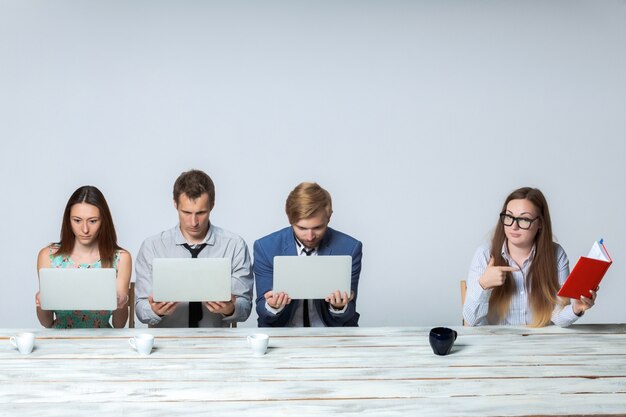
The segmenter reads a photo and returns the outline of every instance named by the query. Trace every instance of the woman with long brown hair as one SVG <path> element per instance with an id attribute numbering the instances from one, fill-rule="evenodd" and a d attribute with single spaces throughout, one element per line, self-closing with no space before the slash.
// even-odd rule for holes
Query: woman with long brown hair
<path id="1" fill-rule="evenodd" d="M 562 327 L 569 326 L 595 304 L 596 292 L 590 291 L 589 297 L 582 297 L 578 300 L 563 299 L 557 296 L 557 292 L 569 274 L 569 261 L 562 247 L 553 241 L 550 216 L 546 199 L 539 189 L 524 187 L 514 191 L 506 198 L 491 242 L 483 245 L 475 253 L 467 281 L 468 289 L 463 311 L 464 319 L 468 325 L 502 324 L 507 325 L 529 325 L 533 327 L 541 327 L 553 323 Z"/>
<path id="2" fill-rule="evenodd" d="M 119 246 L 111 214 L 107 203 L 101 191 L 93 186 L 82 186 L 75 191 L 67 202 L 63 217 L 59 243 L 50 244 L 40 250 L 36 269 L 47 268 L 115 268 L 117 276 L 116 282 L 118 305 L 115 311 L 60 311 L 42 310 L 40 306 L 39 293 L 36 294 L 36 309 L 38 318 L 43 327 L 68 328 L 90 328 L 111 327 L 111 315 L 113 327 L 124 327 L 128 318 L 128 301 L 129 285 L 132 268 L 130 254 Z"/>

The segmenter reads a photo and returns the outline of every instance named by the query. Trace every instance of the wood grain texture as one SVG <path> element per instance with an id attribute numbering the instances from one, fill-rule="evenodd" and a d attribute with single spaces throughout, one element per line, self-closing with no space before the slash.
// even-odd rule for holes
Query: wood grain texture
<path id="1" fill-rule="evenodd" d="M 456 327 L 459 335 L 451 354 L 443 357 L 434 355 L 428 343 L 428 328 L 280 329 L 152 329 L 36 330 L 36 349 L 29 355 L 20 355 L 9 343 L 8 338 L 19 330 L 0 329 L 0 416 L 76 416 L 80 415 L 187 416 L 212 415 L 225 412 L 239 416 L 289 415 L 402 416 L 437 416 L 626 415 L 626 325 L 582 325 L 564 329 L 553 327 L 534 329 L 518 327 Z M 143 331 L 155 334 L 155 349 L 149 357 L 140 357 L 128 346 L 128 338 Z M 252 357 L 245 337 L 256 331 L 270 334 L 270 348 L 264 357 Z"/>

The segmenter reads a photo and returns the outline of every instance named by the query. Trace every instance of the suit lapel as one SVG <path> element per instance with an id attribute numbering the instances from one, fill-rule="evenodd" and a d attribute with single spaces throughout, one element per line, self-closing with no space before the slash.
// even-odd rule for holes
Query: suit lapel
<path id="1" fill-rule="evenodd" d="M 332 240 L 332 229 L 328 228 L 324 237 L 322 240 L 318 249 L 318 255 L 323 256 L 327 256 L 332 254 L 331 242 Z"/>
<path id="2" fill-rule="evenodd" d="M 295 240 L 291 226 L 284 231 L 282 238 L 282 255 L 291 256 L 297 256 L 297 253 Z"/>

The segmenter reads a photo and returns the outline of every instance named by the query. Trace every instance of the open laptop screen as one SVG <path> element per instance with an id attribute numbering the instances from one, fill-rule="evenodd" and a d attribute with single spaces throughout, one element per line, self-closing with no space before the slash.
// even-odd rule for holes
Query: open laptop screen
<path id="1" fill-rule="evenodd" d="M 41 268 L 39 272 L 40 302 L 42 310 L 113 310 L 117 309 L 116 284 L 116 270 L 112 268 Z"/>
<path id="2" fill-rule="evenodd" d="M 231 260 L 227 258 L 154 258 L 153 263 L 153 297 L 155 301 L 170 302 L 213 301 L 229 301 L 231 297 Z"/>
<path id="3" fill-rule="evenodd" d="M 351 285 L 352 256 L 274 256 L 273 292 L 285 292 L 293 299 L 322 299 L 335 291 L 345 292 L 350 296 Z"/>

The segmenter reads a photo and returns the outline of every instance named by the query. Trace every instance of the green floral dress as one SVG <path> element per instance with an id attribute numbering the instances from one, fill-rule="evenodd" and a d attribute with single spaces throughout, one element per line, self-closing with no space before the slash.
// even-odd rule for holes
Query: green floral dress
<path id="1" fill-rule="evenodd" d="M 108 310 L 54 310 L 55 319 L 52 327 L 61 329 L 76 328 L 112 328 L 110 322 L 112 311 Z M 51 268 L 102 268 L 100 259 L 93 264 L 75 264 L 69 256 L 63 255 L 53 255 L 53 246 L 50 250 Z M 117 271 L 118 262 L 121 254 L 117 250 L 114 256 L 113 266 Z"/>

